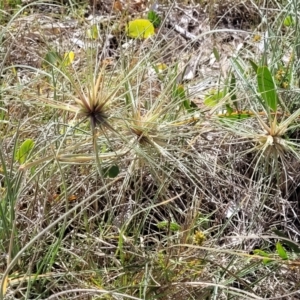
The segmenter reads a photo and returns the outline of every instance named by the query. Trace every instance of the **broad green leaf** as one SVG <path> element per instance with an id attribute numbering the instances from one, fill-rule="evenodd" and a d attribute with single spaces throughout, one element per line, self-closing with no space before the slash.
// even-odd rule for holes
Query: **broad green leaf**
<path id="1" fill-rule="evenodd" d="M 264 260 L 263 258 L 263 264 L 266 265 L 272 261 L 273 260 L 267 259 L 269 258 L 265 258 Z"/>
<path id="2" fill-rule="evenodd" d="M 258 89 L 264 101 L 265 105 L 269 108 L 274 111 L 276 111 L 277 105 L 277 94 L 275 88 L 275 83 L 274 83 L 272 75 L 267 66 L 261 66 L 263 67 L 259 67 L 257 71 L 257 75 Z"/>
<path id="3" fill-rule="evenodd" d="M 63 65 L 65 66 L 69 66 L 74 60 L 75 55 L 73 51 L 71 51 L 64 54 L 64 56 Z"/>
<path id="4" fill-rule="evenodd" d="M 28 156 L 28 155 L 33 148 L 34 146 L 34 141 L 32 139 L 28 139 L 24 141 L 19 148 L 16 153 L 15 158 L 20 164 L 24 164 Z"/>
<path id="5" fill-rule="evenodd" d="M 288 258 L 288 256 L 284 248 L 283 247 L 280 242 L 277 242 L 276 244 L 276 248 L 278 255 L 282 258 L 280 259 L 287 260 Z"/>
<path id="6" fill-rule="evenodd" d="M 284 20 L 283 22 L 284 26 L 288 27 L 293 26 L 294 26 L 295 23 L 293 18 L 291 17 L 293 16 L 287 16 Z"/>
<path id="7" fill-rule="evenodd" d="M 137 19 L 129 22 L 127 27 L 126 28 L 126 32 L 129 37 L 134 38 L 141 38 L 145 39 L 150 37 L 154 35 L 155 34 L 155 30 L 153 25 L 149 20 L 145 19 Z"/>
<path id="8" fill-rule="evenodd" d="M 112 165 L 114 166 L 110 166 L 109 168 L 104 169 L 104 175 L 105 177 L 114 178 L 119 174 L 119 167 L 116 165 Z"/>
<path id="9" fill-rule="evenodd" d="M 51 66 L 57 66 L 59 65 L 61 61 L 61 57 L 60 57 L 59 53 L 53 50 L 49 50 L 51 51 L 48 51 L 45 57 L 43 64 L 44 67 Z"/>
<path id="10" fill-rule="evenodd" d="M 155 28 L 158 28 L 159 27 L 161 23 L 161 19 L 160 17 L 155 11 L 151 10 L 148 13 L 147 17 L 150 22 L 152 23 Z"/>
<path id="11" fill-rule="evenodd" d="M 157 223 L 156 227 L 157 226 L 160 229 L 166 229 L 166 231 L 169 227 L 171 231 L 179 231 L 181 227 L 180 226 L 180 225 L 174 222 L 164 221 L 161 222 Z"/>

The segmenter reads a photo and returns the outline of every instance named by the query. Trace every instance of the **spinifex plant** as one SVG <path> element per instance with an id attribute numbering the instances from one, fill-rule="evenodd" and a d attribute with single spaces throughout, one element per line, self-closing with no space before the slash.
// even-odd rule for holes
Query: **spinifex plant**
<path id="1" fill-rule="evenodd" d="M 298 119 L 300 115 L 300 108 L 291 113 L 289 111 L 277 92 L 278 88 L 275 83 L 274 76 L 267 66 L 256 66 L 252 61 L 252 66 L 256 74 L 256 86 L 251 82 L 248 75 L 242 70 L 237 58 L 233 64 L 241 81 L 245 86 L 248 85 L 248 90 L 254 92 L 248 103 L 250 109 L 236 112 L 232 110 L 220 115 L 224 128 L 228 126 L 236 135 L 240 137 L 240 143 L 246 144 L 249 142 L 253 145 L 246 150 L 245 154 L 254 151 L 256 159 L 251 164 L 254 171 L 253 176 L 258 174 L 267 176 L 276 177 L 276 181 L 282 180 L 282 176 L 281 171 L 284 171 L 285 177 L 284 182 L 287 182 L 287 171 L 291 166 L 287 158 L 291 156 L 299 160 L 299 145 L 288 137 L 289 133 L 299 127 Z"/>
<path id="2" fill-rule="evenodd" d="M 60 161 L 79 163 L 80 162 L 87 162 L 95 159 L 96 154 L 97 162 L 99 158 L 98 154 L 99 150 L 97 143 L 100 134 L 101 135 L 106 136 L 106 131 L 109 130 L 116 133 L 115 129 L 110 124 L 108 120 L 112 111 L 111 109 L 114 104 L 114 95 L 118 92 L 118 88 L 108 91 L 105 81 L 104 66 L 98 74 L 92 76 L 84 87 L 79 79 L 68 70 L 66 65 L 62 63 L 59 67 L 52 66 L 55 71 L 55 76 L 61 76 L 64 84 L 68 84 L 72 87 L 74 95 L 71 96 L 73 104 L 61 102 L 55 99 L 52 100 L 44 98 L 41 95 L 37 100 L 37 104 L 43 105 L 64 111 L 69 113 L 72 118 L 74 118 L 74 125 L 69 126 L 69 132 L 75 130 L 87 121 L 89 122 L 91 131 L 91 136 L 85 136 L 85 137 L 91 140 L 93 146 L 95 155 L 93 155 L 87 154 L 87 149 L 83 150 L 86 154 L 74 154 L 67 152 L 79 151 L 82 147 L 82 142 L 84 139 L 84 134 L 85 130 L 81 130 L 81 140 L 78 144 L 68 145 L 65 149 L 61 149 L 56 155 L 56 159 Z M 27 168 L 53 158 L 53 156 L 48 156 L 21 166 L 23 168 Z M 118 156 L 117 151 L 110 154 L 106 153 L 104 155 L 106 159 Z"/>

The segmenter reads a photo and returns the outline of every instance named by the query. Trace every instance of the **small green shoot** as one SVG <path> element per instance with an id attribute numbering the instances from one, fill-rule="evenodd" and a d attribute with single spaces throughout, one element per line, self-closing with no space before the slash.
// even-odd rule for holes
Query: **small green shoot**
<path id="1" fill-rule="evenodd" d="M 60 63 L 61 61 L 61 57 L 59 53 L 57 51 L 53 50 L 49 50 L 46 55 L 44 59 L 43 65 L 45 69 L 46 68 L 50 66 L 52 67 L 55 66 L 57 67 Z"/>
<path id="2" fill-rule="evenodd" d="M 96 24 L 93 24 L 87 31 L 87 36 L 88 38 L 93 40 L 97 40 L 99 36 L 99 33 L 98 28 Z"/>
<path id="3" fill-rule="evenodd" d="M 262 260 L 264 265 L 266 265 L 272 261 L 273 260 L 268 259 L 269 256 L 270 258 L 270 254 L 264 251 L 259 249 L 255 249 L 254 251 L 253 249 L 253 253 L 256 255 L 259 255 L 265 257 L 267 257 Z"/>
<path id="4" fill-rule="evenodd" d="M 281 259 L 286 260 L 288 259 L 288 257 L 287 253 L 283 247 L 280 242 L 277 242 L 276 244 L 276 248 L 277 252 Z"/>
<path id="5" fill-rule="evenodd" d="M 292 16 L 288 15 L 290 16 L 285 17 L 284 22 L 283 20 L 283 25 L 287 27 L 290 27 L 295 25 L 295 22 Z"/>
<path id="6" fill-rule="evenodd" d="M 275 229 L 272 231 L 280 237 L 283 238 L 282 241 L 283 244 L 287 246 L 294 252 L 298 254 L 300 254 L 300 248 L 297 244 L 297 243 L 290 241 L 287 235 L 281 231 L 276 229 Z"/>
<path id="7" fill-rule="evenodd" d="M 176 232 L 180 230 L 181 228 L 181 226 L 177 223 L 175 222 L 164 221 L 157 223 L 156 227 L 157 226 L 160 229 L 168 230 L 169 229 L 172 231 Z"/>
<path id="8" fill-rule="evenodd" d="M 150 10 L 148 13 L 147 17 L 149 21 L 153 24 L 154 28 L 158 28 L 161 24 L 161 20 L 160 16 L 155 12 L 156 11 Z"/>
<path id="9" fill-rule="evenodd" d="M 28 155 L 29 155 L 33 148 L 35 143 L 34 142 L 32 139 L 26 139 L 21 145 L 17 151 L 15 156 L 15 160 L 19 162 L 20 164 L 24 164 L 27 159 Z"/>
<path id="10" fill-rule="evenodd" d="M 257 75 L 258 67 L 258 66 L 253 60 L 249 59 L 249 62 L 252 68 Z"/>
<path id="11" fill-rule="evenodd" d="M 204 100 L 204 104 L 209 107 L 214 107 L 223 99 L 225 95 L 223 90 L 218 90 L 212 89 L 205 95 Z"/>
<path id="12" fill-rule="evenodd" d="M 213 48 L 213 53 L 218 63 L 220 60 L 220 54 L 216 47 Z"/>
<path id="13" fill-rule="evenodd" d="M 56 51 L 55 50 L 51 50 L 49 51 L 48 51 L 44 59 L 43 66 L 46 69 L 50 67 L 66 67 L 70 65 L 71 65 L 74 60 L 75 56 L 75 53 L 72 51 L 66 52 L 63 57 Z"/>
<path id="14" fill-rule="evenodd" d="M 188 111 L 193 110 L 195 107 L 194 103 L 189 100 L 186 94 L 184 86 L 181 84 L 174 86 L 173 95 L 173 99 L 175 99 L 175 101 L 179 101 L 178 100 L 182 103 L 184 108 Z"/>

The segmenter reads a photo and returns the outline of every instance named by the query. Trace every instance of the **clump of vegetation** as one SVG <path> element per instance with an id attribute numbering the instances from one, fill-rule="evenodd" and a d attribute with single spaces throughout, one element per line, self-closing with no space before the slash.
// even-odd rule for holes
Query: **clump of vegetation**
<path id="1" fill-rule="evenodd" d="M 125 6 L 119 1 L 110 4 L 103 1 L 92 5 L 86 19 L 80 5 L 68 6 L 68 16 L 60 15 L 59 22 L 52 22 L 62 5 L 31 3 L 17 9 L 0 29 L 1 80 L 0 85 L 0 222 L 1 276 L 0 299 L 96 299 L 252 299 L 278 297 L 292 299 L 298 295 L 299 269 L 299 228 L 298 182 L 300 178 L 298 75 L 298 38 L 297 5 L 293 3 L 277 3 L 281 9 L 269 16 L 267 7 L 251 1 L 251 10 L 266 17 L 233 29 L 211 19 L 201 25 L 209 27 L 201 33 L 195 33 L 197 18 L 214 16 L 195 7 L 136 4 Z M 37 8 L 49 11 L 49 24 L 35 12 Z M 95 10 L 100 10 L 103 17 L 97 18 Z"/>

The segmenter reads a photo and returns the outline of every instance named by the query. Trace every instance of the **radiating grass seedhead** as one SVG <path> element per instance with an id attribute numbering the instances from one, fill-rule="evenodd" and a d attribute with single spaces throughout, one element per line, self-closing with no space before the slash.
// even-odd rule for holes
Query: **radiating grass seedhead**
<path id="1" fill-rule="evenodd" d="M 254 141 L 255 139 L 258 143 L 256 147 L 259 151 L 261 151 L 267 157 L 272 157 L 276 158 L 284 154 L 284 152 L 288 150 L 287 146 L 283 137 L 281 133 L 280 127 L 281 126 L 277 124 L 277 120 L 276 116 L 269 127 L 259 116 L 259 122 L 265 132 L 265 134 L 259 134 L 256 136 L 254 136 Z"/>
<path id="2" fill-rule="evenodd" d="M 81 88 L 81 90 L 77 89 L 78 96 L 75 100 L 80 107 L 79 111 L 79 115 L 89 119 L 91 123 L 91 127 L 93 131 L 97 126 L 102 127 L 108 127 L 112 128 L 108 125 L 107 119 L 108 117 L 105 111 L 107 102 L 109 101 L 110 97 L 105 97 L 103 94 L 103 75 L 104 74 L 100 73 L 97 79 L 92 84 L 88 91 L 89 92 L 84 92 Z"/>
<path id="3" fill-rule="evenodd" d="M 289 130 L 298 125 L 293 124 L 296 118 L 298 118 L 300 114 L 300 109 L 299 109 L 286 119 L 279 122 L 278 123 L 276 115 L 269 125 L 265 123 L 259 115 L 257 115 L 258 120 L 260 125 L 266 134 L 258 134 L 257 136 L 253 136 L 254 140 L 258 142 L 257 149 L 263 152 L 266 157 L 272 157 L 277 159 L 279 157 L 284 158 L 284 154 L 290 152 L 296 154 L 295 149 L 295 144 L 287 138 L 287 134 Z"/>

